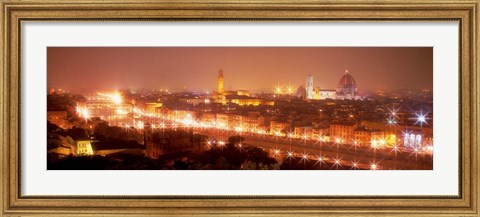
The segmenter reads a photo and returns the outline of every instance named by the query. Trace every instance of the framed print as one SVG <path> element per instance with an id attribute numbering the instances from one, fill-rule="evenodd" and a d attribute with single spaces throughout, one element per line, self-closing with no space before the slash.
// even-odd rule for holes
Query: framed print
<path id="1" fill-rule="evenodd" d="M 245 1 L 172 2 L 162 1 L 2 1 L 2 93 L 1 97 L 2 131 L 2 216 L 111 216 L 234 215 L 238 216 L 361 215 L 478 216 L 478 34 L 478 1 L 366 1 L 362 2 L 346 1 Z"/>

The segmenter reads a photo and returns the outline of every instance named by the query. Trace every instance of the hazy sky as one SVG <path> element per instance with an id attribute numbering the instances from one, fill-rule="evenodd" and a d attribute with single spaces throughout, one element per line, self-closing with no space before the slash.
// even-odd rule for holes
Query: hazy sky
<path id="1" fill-rule="evenodd" d="M 86 92 L 96 90 L 109 90 L 127 88 L 154 88 L 166 87 L 173 90 L 187 89 L 192 90 L 216 90 L 216 79 L 219 68 L 224 70 L 226 89 L 246 89 L 256 91 L 272 91 L 276 84 L 290 84 L 296 87 L 305 84 L 305 77 L 310 74 L 314 76 L 314 86 L 326 89 L 334 89 L 338 80 L 347 68 L 357 81 L 358 89 L 362 91 L 396 89 L 401 88 L 414 89 L 433 88 L 433 48 L 385 47 L 374 48 L 362 47 L 48 47 L 47 52 L 47 77 L 48 87 L 68 89 L 75 92 Z"/>

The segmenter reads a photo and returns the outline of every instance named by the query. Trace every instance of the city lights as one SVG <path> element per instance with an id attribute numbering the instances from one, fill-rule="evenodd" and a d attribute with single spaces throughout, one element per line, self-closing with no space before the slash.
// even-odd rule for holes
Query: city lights
<path id="1" fill-rule="evenodd" d="M 384 139 L 381 139 L 377 142 L 382 146 L 384 146 L 386 142 Z"/>
<path id="2" fill-rule="evenodd" d="M 205 149 L 211 149 L 213 147 L 213 143 L 212 140 L 206 140 L 205 147 Z"/>
<path id="3" fill-rule="evenodd" d="M 76 109 L 77 114 L 81 116 L 80 117 L 84 118 L 86 122 L 87 121 L 92 117 L 90 117 L 90 113 L 87 108 L 82 108 L 77 106 Z"/>
<path id="4" fill-rule="evenodd" d="M 315 166 L 317 164 L 319 164 L 320 168 L 322 165 L 323 162 L 324 164 L 324 156 L 320 155 L 316 155 L 316 159 L 317 157 L 316 162 L 314 165 Z"/>
<path id="5" fill-rule="evenodd" d="M 282 86 L 278 84 L 279 85 L 276 85 L 274 89 L 274 93 L 278 95 L 282 94 L 283 86 Z"/>
<path id="6" fill-rule="evenodd" d="M 112 101 L 116 104 L 121 104 L 122 102 L 122 98 L 120 94 L 118 93 L 116 93 L 112 95 Z"/>
<path id="7" fill-rule="evenodd" d="M 428 124 L 427 122 L 427 118 L 428 112 L 427 114 L 419 113 L 414 115 L 416 115 L 416 120 L 415 124 L 420 124 L 422 127 L 424 124 Z"/>
<path id="8" fill-rule="evenodd" d="M 289 95 L 293 93 L 294 89 L 290 84 L 287 86 L 287 92 Z"/>
<path id="9" fill-rule="evenodd" d="M 418 154 L 422 151 L 417 148 L 414 148 L 412 153 L 409 154 L 409 156 L 414 155 L 415 156 L 415 160 L 418 160 Z"/>
<path id="10" fill-rule="evenodd" d="M 120 105 L 123 101 L 121 94 L 117 92 L 112 92 L 114 93 L 96 93 L 100 96 L 108 98 L 111 102 L 117 105 Z"/>
<path id="11" fill-rule="evenodd" d="M 342 140 L 341 138 L 335 138 L 335 144 L 339 144 L 343 141 Z"/>
<path id="12" fill-rule="evenodd" d="M 294 93 L 294 87 L 289 84 L 287 85 L 283 85 L 277 84 L 274 88 L 274 94 L 278 96 L 279 95 L 286 94 L 290 95 Z"/>
<path id="13" fill-rule="evenodd" d="M 356 150 L 359 146 L 359 141 L 357 139 L 353 139 L 355 140 L 352 140 L 352 146 L 351 144 L 350 148 L 353 147 L 354 147 L 356 153 Z"/>
<path id="14" fill-rule="evenodd" d="M 429 152 L 433 152 L 433 146 L 431 145 L 427 145 L 429 146 L 426 146 L 427 151 Z"/>
<path id="15" fill-rule="evenodd" d="M 278 157 L 280 154 L 280 150 L 276 148 L 274 150 L 274 157 Z"/>
<path id="16" fill-rule="evenodd" d="M 303 134 L 302 137 L 303 140 L 307 140 L 308 139 L 308 135 L 307 134 Z"/>
<path id="17" fill-rule="evenodd" d="M 239 133 L 244 131 L 245 130 L 241 127 L 235 127 L 234 130 L 235 132 Z"/>
<path id="18" fill-rule="evenodd" d="M 300 156 L 302 156 L 302 160 L 308 161 L 308 154 L 306 153 L 304 153 Z"/>
<path id="19" fill-rule="evenodd" d="M 339 168 L 340 167 L 342 167 L 341 160 L 341 158 L 340 158 L 336 157 L 338 158 L 333 159 L 333 163 L 332 167 L 336 167 L 337 171 Z"/>
<path id="20" fill-rule="evenodd" d="M 136 127 L 136 128 L 140 129 L 144 129 L 144 122 L 142 121 L 138 121 Z"/>
<path id="21" fill-rule="evenodd" d="M 431 53 L 431 48 L 402 48 L 400 53 L 396 48 L 369 49 L 370 56 L 379 59 L 360 66 L 355 61 L 366 62 L 363 55 L 340 55 L 345 61 L 337 61 L 330 55 L 316 56 L 314 50 L 327 49 L 331 55 L 336 48 L 241 48 L 241 53 L 230 55 L 239 48 L 207 48 L 183 49 L 179 52 L 169 52 L 175 48 L 159 47 L 141 55 L 143 48 L 135 48 L 136 55 L 125 54 L 126 58 L 116 58 L 117 53 L 131 48 L 118 49 L 99 58 L 98 53 L 112 48 L 97 48 L 88 64 L 77 56 L 64 54 L 68 59 L 57 60 L 57 67 L 49 67 L 47 101 L 47 139 L 49 159 L 52 151 L 56 153 L 53 163 L 77 157 L 77 140 L 87 137 L 93 148 L 87 154 L 105 158 L 105 162 L 120 162 L 108 168 L 137 167 L 159 169 L 231 170 L 235 169 L 328 170 L 390 170 L 399 168 L 407 170 L 433 170 L 433 129 L 433 97 L 430 67 L 418 67 L 431 65 L 431 58 L 425 58 L 426 64 L 418 62 L 426 55 L 404 55 L 409 50 L 423 49 Z M 221 65 L 211 59 L 220 56 L 230 57 L 231 64 Z M 394 64 L 400 59 L 403 67 L 390 67 L 387 75 L 383 69 Z M 142 57 L 157 57 L 168 56 L 173 61 L 154 61 L 159 59 Z M 365 48 L 340 48 L 341 52 Z M 405 83 L 402 79 L 414 78 L 415 82 Z M 110 59 L 128 64 L 110 63 Z M 133 166 L 127 164 L 141 158 Z M 399 58 L 384 59 L 385 55 Z M 57 57 L 52 55 L 49 64 Z M 302 64 L 295 64 L 300 58 Z M 350 64 L 352 69 L 344 70 Z"/>
<path id="22" fill-rule="evenodd" d="M 388 113 L 390 118 L 394 120 L 396 118 L 398 118 L 398 114 L 397 116 L 399 110 L 398 108 L 396 109 L 393 107 L 392 109 L 388 109 L 389 112 Z"/>
<path id="23" fill-rule="evenodd" d="M 352 164 L 351 169 L 355 170 L 358 169 L 359 169 L 359 164 L 358 166 L 359 162 L 360 161 L 356 161 L 355 158 L 352 162 L 351 160 L 351 166 Z"/>
<path id="24" fill-rule="evenodd" d="M 394 152 L 395 154 L 395 156 L 398 152 L 402 152 L 401 151 L 398 145 L 396 143 L 392 148 L 391 152 Z"/>
<path id="25" fill-rule="evenodd" d="M 395 119 L 391 118 L 387 119 L 387 124 L 390 126 L 396 125 L 397 123 Z"/>
<path id="26" fill-rule="evenodd" d="M 294 157 L 293 156 L 293 152 L 292 151 L 288 151 L 287 153 L 287 157 L 290 158 Z"/>
<path id="27" fill-rule="evenodd" d="M 246 130 L 241 126 L 229 127 L 225 124 L 214 122 L 204 122 L 195 118 L 192 114 L 188 113 L 183 116 L 176 115 L 172 116 L 159 116 L 152 113 L 148 113 L 138 107 L 133 107 L 131 111 L 140 118 L 145 117 L 153 118 L 157 124 L 151 123 L 151 129 L 160 128 L 160 129 L 181 127 L 191 127 L 200 128 L 205 130 L 212 129 L 222 130 L 222 132 L 233 132 L 237 133 L 248 132 L 255 135 L 262 135 L 275 138 L 288 138 L 292 141 L 303 141 L 304 145 L 313 137 L 315 143 L 326 142 L 324 135 L 320 135 L 312 136 L 307 133 L 303 133 L 299 136 L 295 136 L 294 131 L 288 132 L 274 131 L 270 133 L 261 128 L 257 128 Z M 377 150 L 391 143 L 395 144 L 388 150 L 395 153 L 395 156 L 402 152 L 400 148 L 395 142 L 395 135 L 389 135 L 384 138 L 378 138 L 370 140 L 370 149 L 373 149 L 373 153 L 376 154 Z M 215 142 L 212 140 L 206 140 L 205 145 L 205 149 L 210 149 L 215 145 L 220 148 L 226 147 L 226 142 L 222 140 Z M 433 150 L 433 146 L 426 146 L 421 149 L 417 148 L 413 149 L 410 155 L 414 154 L 416 159 L 419 153 L 431 153 Z M 89 112 L 85 107 L 77 106 L 77 114 L 86 120 L 92 117 Z M 145 128 L 145 121 L 138 120 L 132 125 L 125 123 L 124 128 L 132 128 L 142 130 Z M 337 157 L 328 161 L 331 165 L 337 169 L 343 167 L 341 157 Z M 327 163 L 325 156 L 320 155 L 316 155 L 314 165 L 318 164 L 321 165 Z M 351 169 L 355 170 L 361 168 L 359 161 L 354 159 L 348 161 Z M 354 147 L 356 154 L 356 149 L 361 147 L 358 139 L 352 139 L 349 147 Z M 306 163 L 310 159 L 307 153 L 303 153 L 299 155 L 300 157 L 300 162 Z M 116 108 L 116 114 L 121 115 L 126 115 L 129 113 L 122 107 Z M 272 153 L 273 158 L 281 157 L 281 149 L 275 148 Z M 343 144 L 343 139 L 335 136 L 332 143 L 338 145 Z M 291 159 L 295 156 L 293 151 L 289 151 L 285 153 L 285 159 Z M 418 123 L 426 123 L 426 115 L 418 115 Z M 379 168 L 377 163 L 375 163 L 375 154 L 374 161 L 369 165 L 369 169 L 375 170 Z M 393 125 L 398 124 L 394 118 L 389 118 L 387 125 Z M 241 151 L 244 146 L 241 142 L 235 145 Z M 410 134 L 406 134 L 409 142 L 410 140 Z M 114 102 L 115 97 L 112 96 L 112 102 Z M 417 139 L 416 134 L 413 138 Z"/>

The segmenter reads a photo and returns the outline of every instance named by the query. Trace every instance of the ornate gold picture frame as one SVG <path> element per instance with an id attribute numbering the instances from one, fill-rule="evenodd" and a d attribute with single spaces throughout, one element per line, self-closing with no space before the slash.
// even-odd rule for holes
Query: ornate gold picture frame
<path id="1" fill-rule="evenodd" d="M 83 0 L 68 1 L 50 0 L 43 1 L 37 0 L 17 1 L 1 0 L 2 55 L 0 64 L 2 71 L 0 79 L 2 87 L 0 114 L 2 115 L 1 136 L 2 140 L 1 158 L 2 216 L 184 216 L 188 215 L 217 216 L 292 216 L 315 215 L 368 216 L 377 215 L 452 216 L 479 216 L 478 191 L 479 187 L 478 174 L 479 166 L 478 131 L 479 111 L 478 42 L 479 1 L 463 1 L 435 0 L 426 2 L 409 0 L 377 1 L 311 1 L 307 0 L 263 1 L 155 1 L 107 0 L 103 1 Z M 131 21 L 145 22 L 152 21 L 210 21 L 288 21 L 311 22 L 320 21 L 337 22 L 354 21 L 380 22 L 453 21 L 459 23 L 459 77 L 460 81 L 459 130 L 459 194 L 440 196 L 309 196 L 298 195 L 290 196 L 96 196 L 77 195 L 73 196 L 24 196 L 21 191 L 22 176 L 21 165 L 21 97 L 22 23 L 38 21 L 76 21 L 80 22 L 97 21 L 108 22 Z"/>

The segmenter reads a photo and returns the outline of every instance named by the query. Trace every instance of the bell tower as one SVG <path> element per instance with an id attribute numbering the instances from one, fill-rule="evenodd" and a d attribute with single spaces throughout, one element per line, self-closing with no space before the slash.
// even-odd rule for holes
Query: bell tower
<path id="1" fill-rule="evenodd" d="M 224 78 L 223 71 L 221 68 L 218 73 L 217 81 L 218 89 L 217 89 L 219 93 L 223 93 L 224 89 Z"/>

